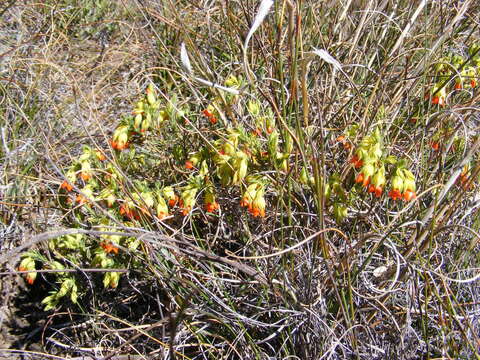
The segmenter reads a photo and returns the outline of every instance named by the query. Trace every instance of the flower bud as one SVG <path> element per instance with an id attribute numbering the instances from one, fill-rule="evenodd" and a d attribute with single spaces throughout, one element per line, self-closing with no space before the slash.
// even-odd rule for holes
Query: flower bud
<path id="1" fill-rule="evenodd" d="M 371 163 L 366 163 L 361 169 L 362 174 L 363 172 L 364 177 L 368 178 L 374 175 L 375 171 L 375 166 Z"/>
<path id="2" fill-rule="evenodd" d="M 247 104 L 247 108 L 250 114 L 255 117 L 256 116 L 258 116 L 260 112 L 260 103 L 256 100 L 249 100 Z"/>
<path id="3" fill-rule="evenodd" d="M 165 199 L 161 196 L 157 194 L 157 201 L 156 214 L 159 219 L 160 220 L 161 220 L 169 215 L 169 211 Z"/>
<path id="4" fill-rule="evenodd" d="M 346 206 L 340 203 L 336 202 L 335 202 L 333 206 L 335 220 L 339 223 L 343 221 L 344 219 L 348 214 L 348 210 Z"/>
<path id="5" fill-rule="evenodd" d="M 239 87 L 240 85 L 240 83 L 237 77 L 233 75 L 230 75 L 225 81 L 225 85 L 229 87 Z"/>
<path id="6" fill-rule="evenodd" d="M 35 270 L 35 263 L 34 259 L 29 256 L 25 257 L 24 257 L 19 266 L 18 270 L 20 271 L 24 271 Z M 32 285 L 34 282 L 36 278 L 37 274 L 36 272 L 30 272 L 26 274 L 26 279 L 28 283 L 28 284 Z"/>
<path id="7" fill-rule="evenodd" d="M 305 185 L 309 184 L 308 183 L 308 175 L 307 171 L 305 167 L 303 167 L 300 173 L 299 182 Z"/>
<path id="8" fill-rule="evenodd" d="M 155 91 L 153 84 L 154 83 L 150 83 L 147 88 L 146 92 L 147 96 L 147 100 L 149 104 L 149 105 L 153 106 L 155 103 L 156 102 Z"/>
<path id="9" fill-rule="evenodd" d="M 268 141 L 268 146 L 269 152 L 271 156 L 275 156 L 277 152 L 279 136 L 277 131 L 273 131 L 270 135 Z"/>
<path id="10" fill-rule="evenodd" d="M 265 217 L 265 210 L 266 204 L 264 196 L 264 189 L 260 188 L 257 192 L 250 208 L 249 211 L 254 217 Z"/>
<path id="11" fill-rule="evenodd" d="M 150 128 L 152 121 L 152 116 L 150 112 L 147 112 L 145 117 L 142 122 L 141 125 L 140 131 L 143 133 L 150 129 Z"/>
<path id="12" fill-rule="evenodd" d="M 91 179 L 92 178 L 92 174 L 90 162 L 86 161 L 83 161 L 81 165 L 81 173 L 80 175 L 81 177 L 85 182 Z"/>
<path id="13" fill-rule="evenodd" d="M 404 186 L 404 180 L 399 176 L 394 176 L 392 180 L 392 188 L 401 192 L 403 192 Z"/>
<path id="14" fill-rule="evenodd" d="M 386 182 L 385 173 L 385 168 L 382 166 L 375 174 L 372 179 L 372 184 L 376 187 L 382 187 L 384 186 Z"/>
<path id="15" fill-rule="evenodd" d="M 134 126 L 135 131 L 140 131 L 140 130 L 142 123 L 143 118 L 142 113 L 138 113 L 135 117 L 134 119 L 134 123 L 133 128 Z"/>

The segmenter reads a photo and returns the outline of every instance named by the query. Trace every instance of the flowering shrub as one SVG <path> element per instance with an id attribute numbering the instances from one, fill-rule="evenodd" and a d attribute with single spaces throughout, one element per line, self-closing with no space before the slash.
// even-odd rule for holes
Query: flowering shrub
<path id="1" fill-rule="evenodd" d="M 291 133 L 307 137 L 309 128 L 295 130 L 287 125 L 277 126 L 273 112 L 255 99 L 243 102 L 237 95 L 228 94 L 225 98 L 215 98 L 203 108 L 179 107 L 176 95 L 164 102 L 160 99 L 153 84 L 149 84 L 142 98 L 135 104 L 132 114 L 122 119 L 113 132 L 109 141 L 110 147 L 98 148 L 83 146 L 81 155 L 67 168 L 58 190 L 58 198 L 65 211 L 67 221 L 74 227 L 94 227 L 105 233 L 96 237 L 80 234 L 63 236 L 50 241 L 49 247 L 56 259 L 48 260 L 39 253 L 25 253 L 18 270 L 29 271 L 25 277 L 30 285 L 36 280 L 36 265 L 49 269 L 61 270 L 70 263 L 80 267 L 93 267 L 103 270 L 103 283 L 105 287 L 116 288 L 120 280 L 120 272 L 111 270 L 138 266 L 141 262 L 131 255 L 140 248 L 141 241 L 118 233 L 124 227 L 155 227 L 165 223 L 172 224 L 181 217 L 188 217 L 192 222 L 199 213 L 210 219 L 222 215 L 224 205 L 234 202 L 254 219 L 269 217 L 268 202 L 278 195 L 279 185 L 289 176 L 295 180 L 302 191 L 311 191 L 311 196 L 319 196 L 314 190 L 319 180 L 313 175 L 313 162 L 295 164 L 301 149 L 295 149 Z M 386 192 L 391 200 L 412 201 L 416 199 L 417 186 L 414 173 L 407 167 L 407 160 L 389 153 L 384 130 L 378 125 L 355 146 L 360 129 L 355 123 L 336 139 L 351 154 L 348 166 L 354 173 L 352 182 L 346 174 L 331 173 L 323 187 L 326 207 L 339 225 L 348 217 L 348 207 L 362 195 L 359 188 L 380 201 Z M 475 88 L 479 60 L 476 47 L 471 52 L 476 67 L 462 67 L 464 59 L 454 57 L 453 67 L 440 65 L 435 68 L 437 81 L 426 96 L 432 104 L 442 106 L 446 104 L 446 87 L 440 82 L 457 72 L 455 89 L 467 87 Z M 67 294 L 75 304 L 78 297 L 79 285 L 75 276 L 70 273 L 58 271 L 53 273 L 60 287 L 44 299 L 45 309 L 53 309 Z M 237 121 L 224 114 L 234 105 L 243 109 L 243 121 Z M 473 186 L 468 177 L 469 167 L 465 167 L 458 181 L 467 190 Z M 227 87 L 238 89 L 242 86 L 242 79 L 232 76 L 225 81 Z M 430 147 L 439 151 L 439 134 Z M 183 136 L 186 130 L 193 135 L 187 145 Z M 307 158 L 313 158 L 311 149 L 305 149 L 303 155 Z M 414 123 L 420 116 L 418 111 Z"/>

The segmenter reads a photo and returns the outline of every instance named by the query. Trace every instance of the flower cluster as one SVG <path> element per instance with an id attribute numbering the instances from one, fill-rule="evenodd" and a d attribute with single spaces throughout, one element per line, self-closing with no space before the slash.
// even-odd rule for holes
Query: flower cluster
<path id="1" fill-rule="evenodd" d="M 216 124 L 218 120 L 217 121 L 218 114 L 216 113 L 218 113 L 215 109 L 215 108 L 211 103 L 207 108 L 202 111 L 203 115 L 207 118 L 212 125 Z"/>
<path id="2" fill-rule="evenodd" d="M 397 168 L 391 181 L 391 185 L 392 189 L 390 190 L 389 195 L 392 200 L 397 200 L 402 199 L 405 201 L 410 201 L 416 198 L 415 189 L 416 191 L 415 177 L 411 171 L 402 167 L 397 167 Z"/>
<path id="3" fill-rule="evenodd" d="M 370 135 L 365 136 L 362 140 L 354 156 L 350 161 L 356 169 L 361 168 L 355 179 L 355 182 L 367 188 L 369 193 L 374 193 L 378 197 L 382 196 L 384 186 L 386 182 L 385 173 L 385 168 L 382 159 L 382 137 L 378 128 L 376 128 L 374 132 Z"/>
<path id="4" fill-rule="evenodd" d="M 35 262 L 33 258 L 29 256 L 24 255 L 22 260 L 18 268 L 19 271 L 28 271 L 35 270 Z M 26 275 L 26 279 L 28 284 L 33 285 L 34 282 L 37 276 L 37 272 L 28 272 Z"/>
<path id="5" fill-rule="evenodd" d="M 435 84 L 425 93 L 425 100 L 429 100 L 433 104 L 443 107 L 446 103 L 447 94 L 446 81 L 454 75 L 454 84 L 453 88 L 456 90 L 469 89 L 473 89 L 477 87 L 479 76 L 480 78 L 480 53 L 479 51 L 480 45 L 474 44 L 469 48 L 468 53 L 470 60 L 467 64 L 467 59 L 459 54 L 451 55 L 443 58 L 436 64 L 434 68 L 437 80 Z"/>
<path id="6" fill-rule="evenodd" d="M 266 202 L 264 197 L 265 189 L 263 184 L 258 181 L 254 181 L 249 185 L 244 192 L 240 201 L 240 206 L 247 208 L 249 213 L 256 217 L 265 217 L 265 210 Z"/>

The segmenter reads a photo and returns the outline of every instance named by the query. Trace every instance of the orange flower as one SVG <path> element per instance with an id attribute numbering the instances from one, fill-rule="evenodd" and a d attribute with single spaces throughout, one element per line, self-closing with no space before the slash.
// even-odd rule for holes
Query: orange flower
<path id="1" fill-rule="evenodd" d="M 266 130 L 267 133 L 270 134 L 272 133 L 274 129 L 273 128 L 272 126 L 268 126 Z"/>
<path id="2" fill-rule="evenodd" d="M 160 220 L 164 220 L 163 219 L 168 216 L 168 213 L 160 212 L 157 214 L 157 218 Z"/>
<path id="3" fill-rule="evenodd" d="M 245 207 L 250 208 L 251 206 L 249 202 L 248 198 L 244 197 L 240 200 L 240 205 L 241 207 Z"/>
<path id="4" fill-rule="evenodd" d="M 82 205 L 86 203 L 88 203 L 88 199 L 80 194 L 79 193 L 76 197 L 75 201 L 81 205 Z"/>
<path id="5" fill-rule="evenodd" d="M 68 192 L 72 191 L 73 190 L 73 186 L 67 181 L 65 180 L 60 186 L 60 188 L 64 189 Z"/>
<path id="6" fill-rule="evenodd" d="M 191 206 L 187 206 L 181 210 L 182 215 L 185 216 L 189 214 L 191 210 Z"/>
<path id="7" fill-rule="evenodd" d="M 206 109 L 201 112 L 205 115 L 204 116 L 208 118 L 214 116 L 212 112 L 211 112 L 207 109 Z"/>
<path id="8" fill-rule="evenodd" d="M 216 201 L 212 203 L 205 203 L 205 208 L 206 212 L 208 212 L 212 213 L 216 210 L 219 209 L 219 205 Z"/>
<path id="9" fill-rule="evenodd" d="M 189 170 L 194 168 L 194 166 L 192 162 L 188 160 L 185 163 L 185 168 Z"/>
<path id="10" fill-rule="evenodd" d="M 206 109 L 202 111 L 204 115 L 205 116 L 206 116 L 211 124 L 215 124 L 217 123 L 217 119 L 213 113 L 207 109 Z"/>
<path id="11" fill-rule="evenodd" d="M 103 161 L 106 160 L 106 157 L 101 151 L 97 150 L 96 149 L 95 154 L 96 156 L 99 161 Z"/>
<path id="12" fill-rule="evenodd" d="M 473 78 L 470 82 L 470 86 L 473 88 L 477 87 L 476 86 L 476 82 Z"/>
<path id="13" fill-rule="evenodd" d="M 117 247 L 110 242 L 101 242 L 100 245 L 104 250 L 107 254 L 112 253 L 113 253 L 116 255 L 118 255 L 119 250 L 118 247 Z"/>
<path id="14" fill-rule="evenodd" d="M 134 210 L 129 208 L 130 207 L 126 204 L 122 204 L 120 207 L 119 211 L 120 215 L 124 216 L 131 220 L 135 219 L 138 220 L 140 219 L 139 213 Z"/>
<path id="15" fill-rule="evenodd" d="M 350 161 L 350 163 L 352 163 L 356 169 L 357 169 L 363 166 L 363 161 L 356 155 L 354 155 Z"/>
<path id="16" fill-rule="evenodd" d="M 454 87 L 456 91 L 457 90 L 461 90 L 462 88 L 463 87 L 461 82 L 456 82 Z"/>
<path id="17" fill-rule="evenodd" d="M 400 190 L 396 189 L 392 189 L 389 193 L 388 195 L 392 198 L 393 201 L 398 200 L 402 198 L 402 194 L 401 194 Z"/>
<path id="18" fill-rule="evenodd" d="M 365 178 L 364 179 L 362 184 L 364 187 L 368 187 L 370 183 L 371 179 L 370 175 L 369 177 Z"/>
<path id="19" fill-rule="evenodd" d="M 370 176 L 366 177 L 363 173 L 359 173 L 356 178 L 355 181 L 357 183 L 362 183 L 362 186 L 367 187 L 370 185 Z M 374 191 L 373 189 L 372 193 Z"/>
<path id="20" fill-rule="evenodd" d="M 169 200 L 168 199 L 168 204 L 170 207 L 174 207 L 178 202 L 179 201 L 179 197 L 176 195 L 175 194 L 175 198 L 173 198 Z"/>
<path id="21" fill-rule="evenodd" d="M 383 188 L 381 186 L 377 186 L 376 188 L 375 186 L 375 195 L 378 199 L 382 194 L 383 192 Z"/>
<path id="22" fill-rule="evenodd" d="M 408 189 L 404 192 L 403 197 L 403 199 L 406 201 L 411 201 L 411 200 L 416 198 L 416 195 L 414 191 Z"/>
<path id="23" fill-rule="evenodd" d="M 262 132 L 261 128 L 257 127 L 256 129 L 252 131 L 252 135 L 257 136 L 261 136 Z"/>
<path id="24" fill-rule="evenodd" d="M 363 173 L 359 173 L 356 178 L 355 181 L 357 183 L 363 183 L 364 181 L 364 177 Z"/>
<path id="25" fill-rule="evenodd" d="M 129 147 L 129 143 L 127 142 L 124 143 L 120 142 L 116 142 L 113 140 L 111 140 L 111 145 L 113 149 L 118 150 L 120 151 L 125 149 Z"/>
<path id="26" fill-rule="evenodd" d="M 27 274 L 26 278 L 27 282 L 29 285 L 33 285 L 33 284 L 35 280 L 36 279 L 32 276 L 29 275 L 31 274 Z"/>
<path id="27" fill-rule="evenodd" d="M 343 145 L 344 149 L 348 150 L 351 149 L 352 145 L 347 141 L 344 135 L 341 135 L 336 138 L 336 141 L 341 143 Z"/>
<path id="28" fill-rule="evenodd" d="M 82 180 L 87 181 L 91 179 L 92 178 L 92 174 L 89 172 L 81 172 L 81 176 Z"/>
<path id="29" fill-rule="evenodd" d="M 431 146 L 434 151 L 438 151 L 440 147 L 440 146 L 439 142 L 435 141 L 432 141 L 431 144 Z"/>
<path id="30" fill-rule="evenodd" d="M 445 100 L 443 96 L 436 95 L 432 97 L 432 104 L 438 105 L 440 106 L 444 106 L 445 104 Z"/>

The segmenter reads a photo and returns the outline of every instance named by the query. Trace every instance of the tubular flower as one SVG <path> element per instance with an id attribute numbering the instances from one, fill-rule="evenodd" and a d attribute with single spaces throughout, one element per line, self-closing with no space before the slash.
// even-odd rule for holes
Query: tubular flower
<path id="1" fill-rule="evenodd" d="M 93 192 L 91 188 L 87 185 L 82 189 L 82 193 L 85 195 L 79 194 L 77 194 L 75 201 L 81 205 L 82 205 L 89 202 L 88 198 L 93 198 Z"/>
<path id="2" fill-rule="evenodd" d="M 157 204 L 156 213 L 159 220 L 161 220 L 168 216 L 169 214 L 168 207 L 166 202 L 164 198 L 159 194 L 157 194 Z M 163 191 L 164 195 L 165 193 L 165 188 Z M 175 196 L 174 193 L 173 196 Z M 173 188 L 172 191 L 173 193 Z"/>
<path id="3" fill-rule="evenodd" d="M 179 198 L 175 193 L 173 188 L 169 186 L 167 187 L 165 187 L 162 192 L 164 197 L 168 202 L 168 206 L 173 207 L 178 203 L 179 199 Z"/>
<path id="4" fill-rule="evenodd" d="M 95 155 L 99 161 L 105 161 L 106 159 L 106 155 L 105 157 L 104 153 L 99 150 L 95 150 Z"/>
<path id="5" fill-rule="evenodd" d="M 81 205 L 82 205 L 88 202 L 88 199 L 82 195 L 80 194 L 79 193 L 76 197 L 75 201 Z"/>
<path id="6" fill-rule="evenodd" d="M 385 173 L 385 168 L 382 166 L 375 174 L 372 178 L 372 182 L 370 186 L 369 187 L 369 191 L 370 193 L 374 193 L 377 198 L 381 196 L 383 192 L 383 188 L 386 182 Z"/>
<path id="7" fill-rule="evenodd" d="M 35 270 L 35 260 L 28 256 L 24 257 L 20 264 L 18 268 L 19 271 L 26 271 Z M 28 272 L 26 276 L 26 280 L 29 285 L 33 285 L 34 282 L 36 278 L 37 274 L 36 272 Z"/>
<path id="8" fill-rule="evenodd" d="M 416 192 L 415 194 L 416 187 L 414 174 L 410 171 L 406 169 L 403 169 L 404 181 L 404 188 L 403 199 L 406 201 L 410 201 L 416 198 Z"/>
<path id="9" fill-rule="evenodd" d="M 68 192 L 71 192 L 73 190 L 73 186 L 66 180 L 60 185 L 60 188 L 64 189 Z"/>
<path id="10" fill-rule="evenodd" d="M 84 161 L 81 165 L 81 172 L 80 176 L 82 179 L 82 180 L 86 182 L 92 178 L 92 174 L 91 167 L 90 163 L 88 161 Z"/>
<path id="11" fill-rule="evenodd" d="M 194 153 L 185 163 L 185 168 L 189 170 L 192 169 L 197 166 L 200 161 L 202 160 L 202 156 L 201 152 L 196 152 L 198 153 Z"/>
<path id="12" fill-rule="evenodd" d="M 397 170 L 392 180 L 392 189 L 389 193 L 388 195 L 395 201 L 396 200 L 402 199 L 402 192 L 404 188 L 404 182 L 403 177 L 399 171 L 400 170 Z"/>
<path id="13" fill-rule="evenodd" d="M 253 183 L 248 186 L 243 195 L 240 201 L 240 206 L 248 208 L 250 210 L 252 207 L 253 200 L 255 199 L 257 192 L 258 185 L 257 183 Z"/>
<path id="14" fill-rule="evenodd" d="M 402 199 L 402 195 L 399 189 L 391 189 L 388 195 L 390 196 L 392 200 L 396 201 L 397 200 Z"/>
<path id="15" fill-rule="evenodd" d="M 189 214 L 195 205 L 195 199 L 197 192 L 197 188 L 187 187 L 183 192 L 181 198 L 179 202 L 181 209 L 181 214 L 185 216 Z"/>
<path id="16" fill-rule="evenodd" d="M 140 220 L 140 214 L 134 209 L 130 206 L 128 202 L 124 202 L 120 207 L 119 211 L 120 215 L 124 216 L 130 220 Z"/>
<path id="17" fill-rule="evenodd" d="M 71 192 L 73 189 L 73 185 L 71 184 L 74 184 L 76 179 L 76 171 L 72 169 L 70 169 L 66 174 L 65 176 L 66 178 L 60 186 L 60 188 L 66 190 L 67 192 Z"/>
<path id="18" fill-rule="evenodd" d="M 212 213 L 219 209 L 219 205 L 216 201 L 212 203 L 205 203 L 205 208 L 206 212 L 208 212 Z"/>
<path id="19" fill-rule="evenodd" d="M 350 142 L 346 139 L 344 135 L 341 135 L 336 138 L 336 141 L 342 144 L 344 149 L 347 150 L 351 149 L 352 146 Z"/>
<path id="20" fill-rule="evenodd" d="M 373 164 L 369 163 L 367 163 L 362 167 L 361 171 L 357 176 L 355 180 L 356 183 L 361 183 L 363 187 L 367 187 L 370 185 L 371 179 L 371 178 L 375 172 L 375 168 Z"/>
<path id="21" fill-rule="evenodd" d="M 204 204 L 205 211 L 208 212 L 212 213 L 219 209 L 219 205 L 215 198 L 214 193 L 209 190 L 208 190 L 205 195 Z"/>
<path id="22" fill-rule="evenodd" d="M 444 87 L 443 86 L 440 90 L 440 85 L 435 85 L 431 90 L 431 91 L 426 93 L 425 98 L 426 100 L 430 100 L 432 104 L 441 106 L 445 106 L 446 102 L 446 88 Z"/>
<path id="23" fill-rule="evenodd" d="M 359 173 L 356 177 L 355 182 L 358 183 L 363 183 L 365 179 L 364 175 L 363 173 Z"/>
<path id="24" fill-rule="evenodd" d="M 112 242 L 101 242 L 100 245 L 107 254 L 112 253 L 113 253 L 118 256 L 119 248 L 115 246 Z"/>
<path id="25" fill-rule="evenodd" d="M 430 143 L 432 148 L 434 151 L 438 151 L 440 147 L 440 145 L 438 141 L 433 141 Z"/>
<path id="26" fill-rule="evenodd" d="M 215 115 L 215 109 L 213 105 L 209 105 L 207 108 L 202 111 L 203 115 L 208 119 L 211 124 L 216 124 L 217 122 L 217 118 Z"/>
<path id="27" fill-rule="evenodd" d="M 25 256 L 18 267 L 18 271 L 26 271 L 35 270 L 35 260 L 34 260 L 29 256 Z M 28 272 L 25 278 L 27 281 L 28 285 L 33 285 L 34 282 L 37 277 L 37 273 L 35 272 Z"/>
<path id="28" fill-rule="evenodd" d="M 262 135 L 262 129 L 260 127 L 256 127 L 258 128 L 254 128 L 256 129 L 252 131 L 252 135 L 254 136 L 258 136 L 258 137 Z"/>
<path id="29" fill-rule="evenodd" d="M 250 213 L 255 217 L 265 217 L 265 210 L 266 204 L 264 196 L 264 192 L 263 188 L 262 188 L 258 190 L 249 210 Z"/>
<path id="30" fill-rule="evenodd" d="M 121 125 L 114 131 L 111 143 L 112 148 L 119 151 L 123 150 L 129 147 L 129 127 L 126 125 Z"/>
<path id="31" fill-rule="evenodd" d="M 416 198 L 416 195 L 414 191 L 408 189 L 404 191 L 403 198 L 406 201 L 410 201 L 415 198 Z"/>
<path id="32" fill-rule="evenodd" d="M 357 169 L 363 166 L 363 161 L 355 154 L 350 161 L 350 163 L 352 163 L 356 169 Z"/>
<path id="33" fill-rule="evenodd" d="M 156 96 L 154 86 L 151 82 L 147 87 L 146 91 L 146 95 L 149 105 L 153 106 L 156 102 Z"/>

